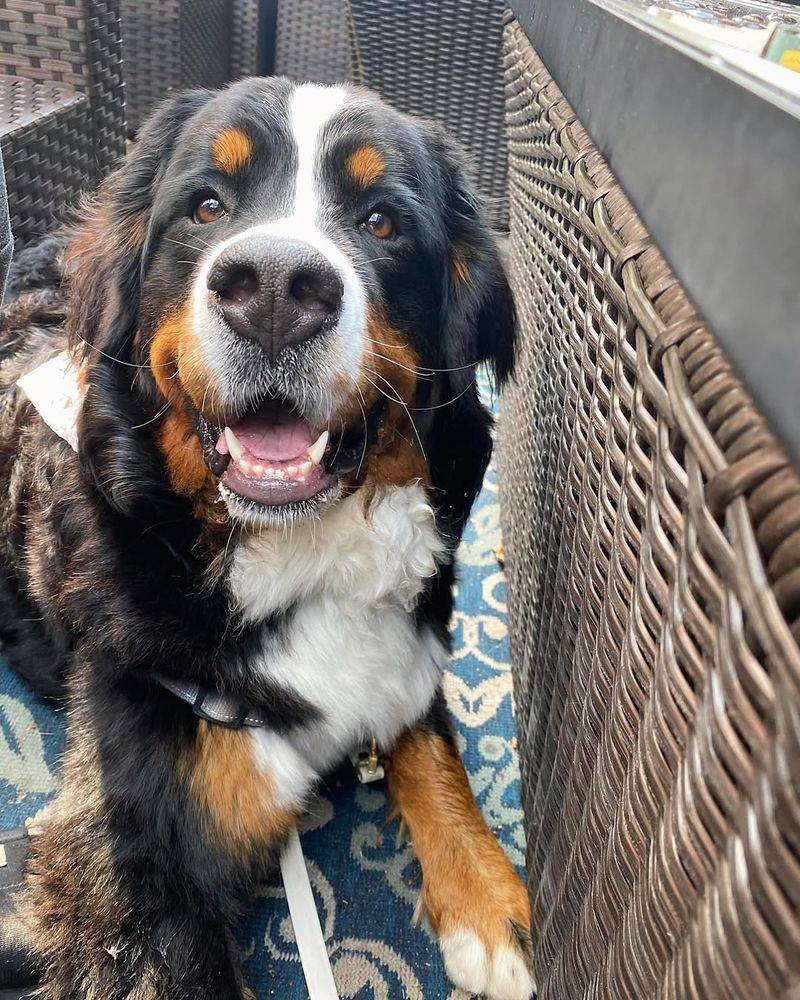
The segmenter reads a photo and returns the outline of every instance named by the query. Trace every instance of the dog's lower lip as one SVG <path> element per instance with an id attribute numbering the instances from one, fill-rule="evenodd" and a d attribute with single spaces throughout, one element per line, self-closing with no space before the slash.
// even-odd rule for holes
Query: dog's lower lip
<path id="1" fill-rule="evenodd" d="M 231 461 L 220 480 L 231 492 L 244 499 L 257 502 L 265 506 L 284 506 L 291 503 L 311 500 L 328 489 L 334 481 L 334 477 L 324 472 L 320 465 L 311 465 L 302 473 L 289 474 L 280 469 L 271 468 L 271 474 L 248 476 L 237 462 Z"/>

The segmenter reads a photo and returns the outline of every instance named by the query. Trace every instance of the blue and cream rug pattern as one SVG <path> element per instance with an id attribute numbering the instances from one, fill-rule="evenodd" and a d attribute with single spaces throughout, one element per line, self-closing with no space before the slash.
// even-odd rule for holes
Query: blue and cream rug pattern
<path id="1" fill-rule="evenodd" d="M 340 997 L 364 1000 L 464 1000 L 467 995 L 448 984 L 436 945 L 425 924 L 411 925 L 421 886 L 420 872 L 408 844 L 399 837 L 396 823 L 386 827 L 387 803 L 385 783 L 359 786 L 349 768 L 331 776 L 321 789 L 302 842 Z M 500 541 L 498 490 L 494 468 L 490 468 L 461 547 L 457 604 L 453 620 L 454 652 L 444 686 L 471 784 L 487 821 L 513 862 L 523 874 L 524 848 L 506 626 L 505 583 L 493 551 Z M 32 695 L 6 665 L 0 662 L 0 824 L 13 827 L 37 813 L 57 791 L 59 755 L 63 746 L 63 717 L 49 705 Z M 307 996 L 280 878 L 278 874 L 262 889 L 258 906 L 242 937 L 249 979 L 259 999 L 303 1000 Z"/>

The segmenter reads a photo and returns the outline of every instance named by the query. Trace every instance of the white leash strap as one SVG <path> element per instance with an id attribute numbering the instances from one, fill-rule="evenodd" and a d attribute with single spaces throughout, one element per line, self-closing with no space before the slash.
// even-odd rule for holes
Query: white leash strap
<path id="1" fill-rule="evenodd" d="M 290 914 L 310 1000 L 339 1000 L 302 849 L 298 832 L 294 827 L 279 861 Z"/>

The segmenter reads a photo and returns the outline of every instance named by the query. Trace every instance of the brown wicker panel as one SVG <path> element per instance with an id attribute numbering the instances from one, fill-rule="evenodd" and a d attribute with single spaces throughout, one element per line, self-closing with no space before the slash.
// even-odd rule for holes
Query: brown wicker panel
<path id="1" fill-rule="evenodd" d="M 800 996 L 800 474 L 791 464 L 517 24 L 506 26 L 506 93 L 510 151 L 511 257 L 522 330 L 522 351 L 516 381 L 504 395 L 499 439 L 504 523 L 538 985 L 544 1000 L 584 998 L 754 1000 Z"/>
<path id="2" fill-rule="evenodd" d="M 275 56 L 275 73 L 296 79 L 326 83 L 352 79 L 352 55 L 348 27 L 347 0 L 281 0 L 278 4 Z"/>
<path id="3" fill-rule="evenodd" d="M 85 86 L 87 79 L 87 65 L 85 45 L 86 31 L 86 13 L 84 0 L 61 0 L 57 4 L 40 0 L 1 0 L 0 5 L 0 68 L 4 75 L 18 75 L 41 83 L 52 82 L 66 83 L 78 88 Z"/>
<path id="4" fill-rule="evenodd" d="M 55 219 L 65 215 L 67 209 L 76 202 L 81 192 L 94 186 L 95 176 L 93 137 L 89 100 L 66 84 L 38 84 L 24 78 L 0 76 L 0 136 L 8 195 L 12 231 L 18 248 L 43 235 Z"/>
<path id="5" fill-rule="evenodd" d="M 95 168 L 100 177 L 114 166 L 124 152 L 125 110 L 123 92 L 118 0 L 0 0 L 0 75 L 21 77 L 47 85 L 54 83 L 67 84 L 88 96 L 90 102 L 91 122 L 90 130 L 93 135 Z"/>
<path id="6" fill-rule="evenodd" d="M 233 0 L 121 0 L 128 129 L 134 132 L 155 106 L 171 94 L 190 87 L 220 87 L 231 78 L 232 66 L 231 48 L 233 35 L 231 30 Z"/>
<path id="7" fill-rule="evenodd" d="M 507 154 L 503 109 L 502 43 L 503 0 L 403 0 L 348 0 L 351 11 L 358 79 L 403 111 L 438 119 L 470 154 L 477 183 L 490 203 L 497 225 L 507 228 L 507 201 L 506 180 Z"/>

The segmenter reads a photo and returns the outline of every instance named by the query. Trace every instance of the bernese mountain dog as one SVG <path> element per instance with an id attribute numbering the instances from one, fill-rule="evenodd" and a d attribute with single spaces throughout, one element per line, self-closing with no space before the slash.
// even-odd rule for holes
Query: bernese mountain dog
<path id="1" fill-rule="evenodd" d="M 62 787 L 32 848 L 21 904 L 43 967 L 42 1000 L 240 1000 L 247 995 L 234 930 L 265 869 L 276 858 L 316 782 L 352 753 L 374 745 L 385 760 L 394 810 L 407 827 L 424 876 L 421 906 L 435 932 L 452 982 L 495 1000 L 526 1000 L 531 995 L 530 912 L 526 890 L 477 809 L 448 724 L 440 683 L 448 655 L 455 551 L 491 452 L 491 418 L 476 392 L 476 365 L 487 363 L 501 384 L 514 365 L 514 307 L 496 242 L 456 149 L 437 125 L 400 114 L 363 89 L 253 78 L 219 91 L 190 91 L 161 106 L 64 243 L 57 237 L 18 258 L 3 323 L 0 470 L 2 481 L 2 637 L 7 658 L 37 689 L 67 699 L 68 736 Z M 75 448 L 53 431 L 17 383 L 21 377 L 64 351 L 80 390 Z"/>

